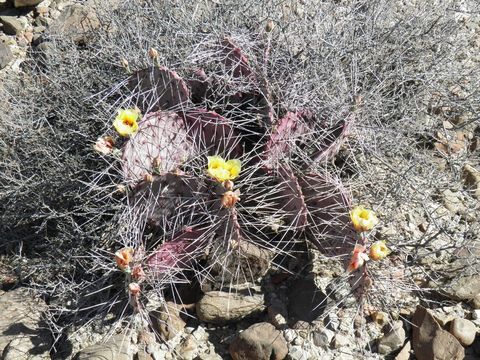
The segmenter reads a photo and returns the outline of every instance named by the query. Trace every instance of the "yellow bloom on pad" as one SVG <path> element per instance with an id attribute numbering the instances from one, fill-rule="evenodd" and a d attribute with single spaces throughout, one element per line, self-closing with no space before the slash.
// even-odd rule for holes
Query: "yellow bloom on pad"
<path id="1" fill-rule="evenodd" d="M 226 161 L 220 156 L 208 156 L 208 169 L 207 171 L 210 176 L 220 182 L 223 182 L 229 180 L 233 180 L 239 176 L 241 169 L 241 161 L 237 159 L 233 159 Z"/>
<path id="2" fill-rule="evenodd" d="M 374 212 L 370 210 L 366 209 L 362 206 L 357 206 L 350 212 L 350 216 L 354 227 L 357 232 L 364 232 L 372 229 L 376 225 L 377 225 L 379 221 Z"/>
<path id="3" fill-rule="evenodd" d="M 375 261 L 382 260 L 390 254 L 390 250 L 388 248 L 385 243 L 385 241 L 377 241 L 371 245 L 369 253 L 370 258 Z"/>
<path id="4" fill-rule="evenodd" d="M 130 136 L 138 131 L 138 125 L 137 121 L 140 115 L 140 111 L 137 109 L 119 109 L 118 114 L 113 123 L 115 130 L 122 136 Z"/>

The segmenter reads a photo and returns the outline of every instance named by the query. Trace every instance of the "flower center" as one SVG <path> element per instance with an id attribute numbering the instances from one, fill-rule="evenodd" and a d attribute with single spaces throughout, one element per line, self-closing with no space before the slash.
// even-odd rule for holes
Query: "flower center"
<path id="1" fill-rule="evenodd" d="M 366 220 L 370 219 L 369 218 L 369 214 L 368 211 L 361 211 L 359 215 L 360 218 Z"/>

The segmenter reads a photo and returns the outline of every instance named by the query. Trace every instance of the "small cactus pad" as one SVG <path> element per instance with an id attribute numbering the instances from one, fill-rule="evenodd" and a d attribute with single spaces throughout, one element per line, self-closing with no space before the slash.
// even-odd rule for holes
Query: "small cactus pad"
<path id="1" fill-rule="evenodd" d="M 165 67 L 151 67 L 138 71 L 129 77 L 128 83 L 128 87 L 137 97 L 136 101 L 137 105 L 144 113 L 159 110 L 169 110 L 180 111 L 189 101 L 190 93 L 186 84 L 180 76 L 175 72 L 170 70 Z"/>
<path id="2" fill-rule="evenodd" d="M 172 112 L 162 111 L 147 114 L 140 122 L 138 132 L 131 138 L 126 143 L 123 149 L 122 158 L 123 171 L 125 179 L 130 181 L 141 180 L 147 174 L 157 173 L 162 174 L 176 169 L 180 164 L 191 156 L 192 152 L 192 145 L 188 138 L 183 121 L 178 115 Z"/>
<path id="3" fill-rule="evenodd" d="M 249 77 L 253 76 L 253 72 L 249 65 L 248 59 L 243 53 L 240 48 L 233 43 L 231 39 L 225 38 L 221 45 L 223 46 L 222 50 L 225 56 L 224 59 L 224 63 L 227 71 L 231 71 L 234 77 Z"/>
<path id="4" fill-rule="evenodd" d="M 204 235 L 205 231 L 191 228 L 188 228 L 183 231 L 176 234 L 172 240 L 166 241 L 157 248 L 151 256 L 147 259 L 148 268 L 156 277 L 167 273 L 185 269 L 196 259 L 203 256 L 208 240 Z"/>
<path id="5" fill-rule="evenodd" d="M 212 111 L 208 111 L 203 109 L 197 109 L 183 113 L 188 135 L 193 143 L 194 142 L 197 148 L 204 150 L 210 155 L 221 155 L 230 158 L 237 158 L 241 156 L 243 151 L 240 144 L 241 138 L 237 131 L 233 127 L 227 119 Z"/>
<path id="6" fill-rule="evenodd" d="M 351 251 L 355 242 L 355 233 L 351 225 L 349 216 L 350 202 L 349 195 L 343 187 L 340 182 L 322 175 L 311 173 L 298 178 L 300 186 L 304 195 L 309 215 L 307 231 L 307 235 L 312 242 L 318 246 L 321 251 L 325 252 L 329 255 L 343 255 Z"/>

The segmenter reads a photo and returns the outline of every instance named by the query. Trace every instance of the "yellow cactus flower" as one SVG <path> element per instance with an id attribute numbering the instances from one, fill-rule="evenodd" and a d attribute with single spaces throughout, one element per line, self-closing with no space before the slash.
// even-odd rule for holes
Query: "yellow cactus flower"
<path id="1" fill-rule="evenodd" d="M 113 123 L 113 125 L 117 132 L 122 136 L 130 136 L 138 131 L 138 125 L 137 121 L 140 115 L 140 111 L 137 109 L 122 109 L 118 111 L 118 114 Z"/>
<path id="2" fill-rule="evenodd" d="M 387 246 L 386 247 L 385 241 L 377 241 L 371 245 L 369 253 L 370 258 L 375 261 L 382 260 L 389 255 L 390 251 Z"/>
<path id="3" fill-rule="evenodd" d="M 239 176 L 241 169 L 241 161 L 237 159 L 233 159 L 226 161 L 220 156 L 208 156 L 208 174 L 213 178 L 220 182 L 223 182 L 229 180 L 233 180 Z"/>
<path id="4" fill-rule="evenodd" d="M 356 206 L 350 213 L 351 220 L 356 231 L 358 232 L 362 232 L 370 230 L 376 225 L 377 225 L 379 221 L 374 212 L 370 210 L 366 209 L 362 206 Z"/>

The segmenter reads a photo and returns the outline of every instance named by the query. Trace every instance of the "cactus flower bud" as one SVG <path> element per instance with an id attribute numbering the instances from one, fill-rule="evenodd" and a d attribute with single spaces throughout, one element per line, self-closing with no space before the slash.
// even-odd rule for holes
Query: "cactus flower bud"
<path id="1" fill-rule="evenodd" d="M 129 272 L 130 268 L 129 264 L 132 262 L 134 251 L 132 248 L 123 248 L 115 253 L 115 260 L 117 265 L 121 270 L 125 272 Z"/>
<path id="2" fill-rule="evenodd" d="M 148 56 L 152 59 L 156 59 L 160 56 L 159 55 L 158 51 L 154 48 L 152 48 L 154 47 L 150 48 L 148 52 Z"/>
<path id="3" fill-rule="evenodd" d="M 389 255 L 390 251 L 387 246 L 386 247 L 385 241 L 377 241 L 371 245 L 369 253 L 370 258 L 375 261 L 382 260 Z"/>
<path id="4" fill-rule="evenodd" d="M 271 20 L 268 20 L 265 27 L 266 32 L 271 32 L 273 31 L 275 27 L 275 23 Z"/>
<path id="5" fill-rule="evenodd" d="M 365 253 L 366 249 L 364 246 L 356 245 L 351 258 L 349 265 L 347 269 L 348 273 L 356 270 L 363 266 L 365 262 L 369 260 L 369 256 Z"/>
<path id="6" fill-rule="evenodd" d="M 128 286 L 130 294 L 134 297 L 137 297 L 140 293 L 141 290 L 139 284 L 134 282 L 132 284 L 131 282 Z"/>
<path id="7" fill-rule="evenodd" d="M 241 191 L 238 190 L 234 191 L 228 191 L 223 194 L 222 201 L 221 200 L 222 207 L 228 208 L 232 208 L 237 202 L 241 200 L 240 197 L 240 192 Z"/>
<path id="8" fill-rule="evenodd" d="M 110 154 L 112 152 L 114 144 L 114 140 L 109 136 L 98 138 L 94 146 L 94 150 L 101 154 L 106 155 Z"/>

